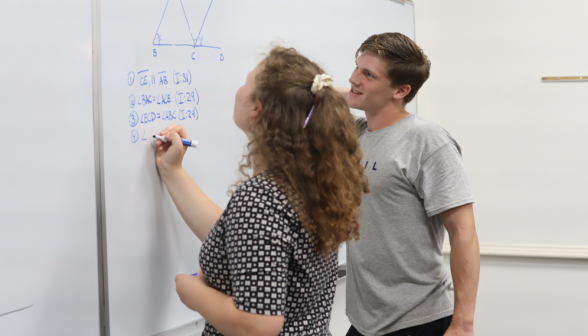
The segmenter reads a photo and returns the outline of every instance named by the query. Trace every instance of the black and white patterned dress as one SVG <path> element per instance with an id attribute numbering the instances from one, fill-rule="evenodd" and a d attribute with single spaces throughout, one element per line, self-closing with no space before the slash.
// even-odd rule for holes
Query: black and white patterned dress
<path id="1" fill-rule="evenodd" d="M 309 236 L 301 225 L 298 216 L 289 205 L 286 197 L 268 173 L 263 173 L 252 178 L 239 187 L 230 200 L 226 209 L 203 243 L 200 255 L 200 264 L 208 282 L 214 288 L 233 297 L 238 309 L 251 313 L 269 315 L 285 315 L 285 320 L 281 335 L 285 336 L 302 335 L 330 335 L 328 330 L 337 277 L 337 255 L 334 251 L 329 258 L 322 258 L 318 253 Z M 214 327 L 207 322 L 203 335 L 221 335 Z"/>

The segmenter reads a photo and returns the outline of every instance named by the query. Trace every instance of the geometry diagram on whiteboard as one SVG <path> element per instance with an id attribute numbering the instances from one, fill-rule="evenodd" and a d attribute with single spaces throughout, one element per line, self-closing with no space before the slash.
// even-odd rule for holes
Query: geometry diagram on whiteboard
<path id="1" fill-rule="evenodd" d="M 203 37 L 202 32 L 209 11 L 214 0 L 211 0 L 199 28 L 197 36 L 193 34 L 182 0 L 167 0 L 163 14 L 153 41 L 153 46 L 183 46 L 200 47 L 220 49 L 220 48 L 208 45 L 203 45 Z"/>

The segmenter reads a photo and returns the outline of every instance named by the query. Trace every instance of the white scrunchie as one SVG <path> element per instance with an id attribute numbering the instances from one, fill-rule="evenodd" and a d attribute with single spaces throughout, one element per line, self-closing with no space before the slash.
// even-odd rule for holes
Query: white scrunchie
<path id="1" fill-rule="evenodd" d="M 311 88 L 311 92 L 316 95 L 318 91 L 324 87 L 332 87 L 332 85 L 333 81 L 329 75 L 325 74 L 320 74 L 322 75 L 316 75 L 314 79 L 313 84 Z"/>

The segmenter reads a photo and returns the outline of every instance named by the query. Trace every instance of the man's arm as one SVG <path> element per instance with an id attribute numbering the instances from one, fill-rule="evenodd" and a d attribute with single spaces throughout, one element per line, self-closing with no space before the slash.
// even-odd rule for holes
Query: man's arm
<path id="1" fill-rule="evenodd" d="M 445 211 L 439 215 L 448 232 L 451 246 L 450 263 L 455 291 L 455 305 L 453 319 L 451 324 L 444 336 L 473 335 L 473 325 L 475 306 L 479 280 L 480 267 L 479 244 L 475 226 L 475 222 L 472 204 L 468 204 Z"/>
<path id="2" fill-rule="evenodd" d="M 334 87 L 335 91 L 336 91 L 342 95 L 346 98 L 347 98 L 349 93 L 350 89 L 349 87 Z"/>

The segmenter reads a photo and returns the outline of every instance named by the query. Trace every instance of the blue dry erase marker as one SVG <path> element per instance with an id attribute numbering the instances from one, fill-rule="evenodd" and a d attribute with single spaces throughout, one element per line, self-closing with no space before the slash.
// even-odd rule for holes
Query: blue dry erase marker
<path id="1" fill-rule="evenodd" d="M 198 143 L 197 141 L 184 139 L 183 138 L 181 139 L 184 146 L 191 147 L 197 147 Z M 164 136 L 154 135 L 153 134 L 153 138 L 155 138 L 164 142 L 168 142 L 171 143 L 171 141 L 168 141 Z"/>

